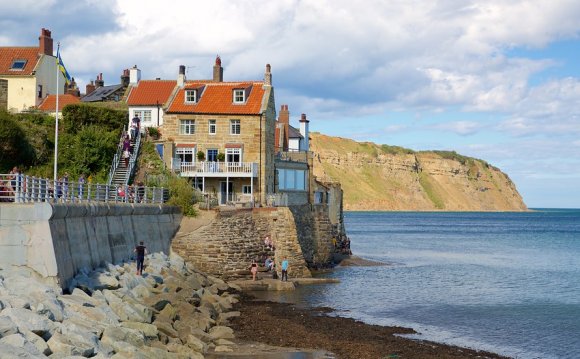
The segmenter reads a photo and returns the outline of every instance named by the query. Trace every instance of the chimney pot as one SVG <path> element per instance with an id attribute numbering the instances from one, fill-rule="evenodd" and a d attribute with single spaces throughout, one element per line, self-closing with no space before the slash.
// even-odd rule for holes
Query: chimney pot
<path id="1" fill-rule="evenodd" d="M 213 81 L 216 82 L 223 82 L 223 68 L 221 65 L 221 59 L 219 55 L 217 55 L 214 67 L 213 68 Z"/>

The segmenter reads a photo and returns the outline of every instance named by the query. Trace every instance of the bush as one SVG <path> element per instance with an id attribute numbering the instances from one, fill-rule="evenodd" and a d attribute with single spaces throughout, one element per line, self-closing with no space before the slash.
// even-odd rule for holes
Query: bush
<path id="1" fill-rule="evenodd" d="M 194 189 L 186 179 L 178 177 L 170 177 L 168 181 L 168 185 L 169 189 L 170 197 L 168 204 L 178 206 L 182 211 L 184 215 L 189 216 L 197 216 L 197 211 L 193 206 L 195 201 L 193 200 L 196 198 Z"/>
<path id="2" fill-rule="evenodd" d="M 121 130 L 128 125 L 128 111 L 111 109 L 103 107 L 97 107 L 86 104 L 72 104 L 64 107 L 62 122 L 64 130 L 69 133 L 75 133 L 85 126 L 94 125 L 98 125 L 109 131 L 115 130 L 120 134 Z"/>
<path id="3" fill-rule="evenodd" d="M 13 116 L 6 112 L 2 111 L 0 114 L 0 173 L 6 173 L 11 170 L 13 166 L 30 166 L 35 161 L 35 153 L 34 149 L 30 144 L 23 129 Z"/>

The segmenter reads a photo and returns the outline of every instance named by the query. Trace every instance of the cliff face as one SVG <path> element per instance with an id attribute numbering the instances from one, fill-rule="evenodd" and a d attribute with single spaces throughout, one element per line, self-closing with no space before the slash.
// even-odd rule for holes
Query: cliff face
<path id="1" fill-rule="evenodd" d="M 507 175 L 484 161 L 462 156 L 452 152 L 416 152 L 402 148 L 371 143 L 359 143 L 349 139 L 326 136 L 318 133 L 311 133 L 311 150 L 315 153 L 314 168 L 314 175 L 319 178 L 329 178 L 340 182 L 344 191 L 344 210 L 408 210 L 427 211 L 434 210 L 457 211 L 525 211 L 527 208 L 513 183 Z"/>

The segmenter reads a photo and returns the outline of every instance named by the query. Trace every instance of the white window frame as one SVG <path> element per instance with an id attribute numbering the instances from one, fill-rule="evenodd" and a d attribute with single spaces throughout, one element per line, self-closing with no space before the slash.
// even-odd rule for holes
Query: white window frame
<path id="1" fill-rule="evenodd" d="M 236 104 L 240 104 L 245 103 L 246 100 L 245 95 L 245 89 L 234 89 L 233 92 L 233 103 Z"/>
<path id="2" fill-rule="evenodd" d="M 290 169 L 278 169 L 278 186 L 279 190 L 304 191 L 306 190 L 306 170 Z"/>
<path id="3" fill-rule="evenodd" d="M 181 159 L 181 164 L 184 165 L 190 165 L 195 163 L 196 158 L 195 153 L 196 155 L 195 147 L 177 147 L 175 150 L 175 156 Z M 184 161 L 185 156 L 191 156 L 192 161 L 190 162 Z"/>
<path id="4" fill-rule="evenodd" d="M 184 97 L 185 103 L 196 103 L 197 101 L 197 90 L 193 89 L 186 89 L 184 93 L 185 99 Z"/>
<path id="5" fill-rule="evenodd" d="M 252 194 L 252 186 L 250 185 L 242 185 L 242 194 Z"/>
<path id="6" fill-rule="evenodd" d="M 211 135 L 215 135 L 217 132 L 217 122 L 215 119 L 212 119 L 208 120 L 208 133 Z"/>
<path id="7" fill-rule="evenodd" d="M 225 162 L 229 164 L 238 164 L 238 165 L 242 163 L 242 149 L 240 148 L 226 148 L 225 151 Z M 229 161 L 231 160 L 229 159 L 234 157 L 239 157 L 239 161 Z"/>
<path id="8" fill-rule="evenodd" d="M 138 116 L 142 123 L 151 123 L 152 119 L 152 111 L 150 110 L 133 110 L 134 114 L 133 117 Z"/>
<path id="9" fill-rule="evenodd" d="M 241 120 L 237 119 L 234 119 L 230 120 L 230 134 L 233 135 L 240 135 L 241 133 Z"/>
<path id="10" fill-rule="evenodd" d="M 191 119 L 186 119 L 188 120 L 180 120 L 180 135 L 194 135 L 195 133 L 195 120 Z"/>

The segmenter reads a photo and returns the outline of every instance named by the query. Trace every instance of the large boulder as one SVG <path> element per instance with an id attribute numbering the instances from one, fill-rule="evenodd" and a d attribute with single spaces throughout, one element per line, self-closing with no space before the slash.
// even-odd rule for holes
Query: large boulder
<path id="1" fill-rule="evenodd" d="M 46 317 L 33 312 L 31 310 L 19 308 L 9 308 L 0 312 L 0 318 L 8 318 L 18 327 L 20 331 L 28 330 L 44 338 L 49 338 L 56 328 L 55 324 Z"/>

